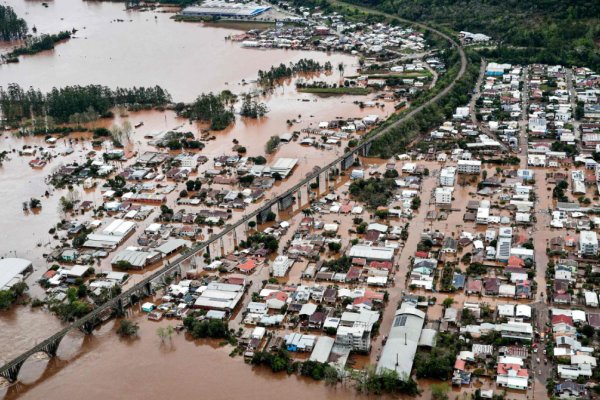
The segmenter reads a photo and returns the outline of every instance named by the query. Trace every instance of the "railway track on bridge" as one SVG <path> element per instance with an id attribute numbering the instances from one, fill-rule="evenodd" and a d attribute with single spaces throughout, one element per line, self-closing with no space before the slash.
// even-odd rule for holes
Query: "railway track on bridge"
<path id="1" fill-rule="evenodd" d="M 125 304 L 130 304 L 133 297 L 140 298 L 151 293 L 152 283 L 164 277 L 181 273 L 181 265 L 207 249 L 213 243 L 218 241 L 250 221 L 260 217 L 259 215 L 275 206 L 283 199 L 289 198 L 322 175 L 327 173 L 341 164 L 346 160 L 354 158 L 356 154 L 364 153 L 375 140 L 391 131 L 430 105 L 445 97 L 454 86 L 458 80 L 464 76 L 467 66 L 467 58 L 463 48 L 450 36 L 430 26 L 420 23 L 399 19 L 403 22 L 428 30 L 447 40 L 454 47 L 459 50 L 461 66 L 457 75 L 443 90 L 421 105 L 411 109 L 397 120 L 382 129 L 362 142 L 357 146 L 330 163 L 310 173 L 297 184 L 283 193 L 267 201 L 258 209 L 244 216 L 236 222 L 225 226 L 223 230 L 217 234 L 212 235 L 208 240 L 197 244 L 185 252 L 177 258 L 119 295 L 114 297 L 85 316 L 75 321 L 38 344 L 0 367 L 0 375 L 11 382 L 15 382 L 21 367 L 29 357 L 42 351 L 52 357 L 55 356 L 60 342 L 69 332 L 79 329 L 87 333 L 91 333 L 98 320 L 109 313 L 123 308 Z M 389 16 L 383 13 L 368 10 L 372 13 Z"/>

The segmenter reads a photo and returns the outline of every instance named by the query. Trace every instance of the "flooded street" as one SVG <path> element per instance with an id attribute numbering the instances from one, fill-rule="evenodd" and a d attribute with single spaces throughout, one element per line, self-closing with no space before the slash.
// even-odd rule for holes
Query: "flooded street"
<path id="1" fill-rule="evenodd" d="M 260 399 L 279 396 L 285 391 L 287 398 L 298 399 L 306 397 L 337 400 L 346 399 L 361 399 L 366 400 L 385 397 L 360 396 L 352 389 L 340 385 L 336 388 L 329 388 L 322 383 L 282 373 L 276 374 L 265 368 L 253 368 L 245 364 L 240 357 L 232 358 L 228 356 L 231 347 L 219 347 L 218 342 L 193 342 L 185 338 L 183 333 L 174 335 L 171 341 L 161 342 L 155 332 L 158 324 L 138 318 L 140 325 L 140 340 L 121 340 L 115 333 L 114 322 L 110 322 L 92 336 L 68 338 L 71 346 L 78 348 L 82 345 L 91 350 L 74 356 L 65 368 L 60 365 L 64 364 L 59 358 L 64 357 L 62 346 L 57 359 L 53 359 L 44 373 L 45 361 L 30 362 L 23 367 L 22 378 L 24 382 L 11 387 L 5 398 L 41 399 L 73 396 L 97 399 L 118 398 L 107 394 L 109 385 L 111 393 L 127 393 L 127 399 L 169 398 L 174 396 L 178 398 L 194 397 L 200 394 L 213 400 L 226 400 L 235 398 Z"/>
<path id="2" fill-rule="evenodd" d="M 243 84 L 256 79 L 258 70 L 306 58 L 345 65 L 345 74 L 354 74 L 358 65 L 357 58 L 346 55 L 308 51 L 247 49 L 224 38 L 241 31 L 228 27 L 176 22 L 169 18 L 174 14 L 160 11 L 125 11 L 123 3 L 86 2 L 78 0 L 49 2 L 47 9 L 40 2 L 9 0 L 8 4 L 40 33 L 50 34 L 65 30 L 78 29 L 73 38 L 50 51 L 21 58 L 19 63 L 0 65 L 0 86 L 17 83 L 24 88 L 33 87 L 44 91 L 68 85 L 102 84 L 112 88 L 159 85 L 169 91 L 175 101 L 192 102 L 199 94 L 227 89 L 239 95 L 256 90 L 256 84 Z M 76 394 L 93 399 L 106 399 L 106 383 L 110 382 L 113 393 L 130 393 L 127 398 L 164 398 L 176 393 L 176 397 L 196 395 L 200 389 L 212 399 L 261 398 L 287 391 L 293 399 L 309 395 L 319 398 L 355 398 L 355 390 L 331 389 L 321 383 L 247 367 L 240 358 L 230 359 L 227 349 L 214 350 L 215 344 L 199 345 L 178 335 L 168 344 L 161 346 L 155 332 L 157 325 L 138 316 L 142 338 L 133 342 L 121 341 L 114 333 L 114 321 L 87 337 L 73 332 L 62 341 L 57 357 L 49 362 L 43 357 L 34 356 L 22 367 L 20 384 L 2 388 L 5 398 L 43 398 Z M 25 145 L 48 148 L 43 137 L 19 138 L 5 132 L 0 141 L 0 149 L 12 152 L 0 168 L 1 180 L 0 193 L 3 203 L 0 213 L 4 228 L 0 234 L 0 255 L 25 258 L 33 261 L 34 273 L 27 280 L 32 297 L 42 297 L 44 291 L 36 282 L 49 266 L 44 256 L 51 252 L 49 230 L 60 221 L 59 200 L 68 190 L 51 190 L 44 180 L 52 171 L 74 161 L 82 162 L 92 148 L 89 140 L 73 141 L 61 138 L 52 152 L 55 156 L 44 169 L 32 169 L 28 164 L 34 157 L 19 156 L 18 152 Z M 354 103 L 356 96 L 321 97 L 295 92 L 295 78 L 285 82 L 262 99 L 270 111 L 261 120 L 237 119 L 236 123 L 224 131 L 214 133 L 216 140 L 206 142 L 202 152 L 210 161 L 198 169 L 198 176 L 211 167 L 213 157 L 231 153 L 234 139 L 247 148 L 249 156 L 263 155 L 265 142 L 272 136 L 318 126 L 319 122 L 339 118 L 361 118 L 369 114 L 390 115 L 394 106 L 361 109 Z M 59 330 L 62 324 L 53 314 L 25 306 L 18 306 L 9 312 L 0 312 L 0 361 L 6 362 Z M 90 128 L 120 124 L 127 118 L 133 125 L 144 122 L 125 145 L 127 151 L 140 153 L 155 149 L 143 138 L 145 134 L 170 130 L 191 131 L 197 138 L 206 126 L 179 118 L 173 112 L 141 111 L 90 124 Z M 291 141 L 266 159 L 294 157 L 300 160 L 291 177 L 279 183 L 267 195 L 271 197 L 291 187 L 315 167 L 324 165 L 342 153 L 343 147 L 321 150 Z M 78 197 L 100 206 L 103 200 L 99 190 L 85 191 L 80 187 L 75 187 Z M 42 209 L 34 213 L 22 211 L 22 203 L 33 197 L 42 199 Z M 318 79 L 336 83 L 341 76 L 335 71 Z M 110 271 L 110 257 L 95 268 Z M 67 156 L 57 154 L 66 146 L 75 151 Z M 232 377 L 226 389 L 222 385 L 224 375 Z M 155 214 L 138 228 L 140 229 L 153 222 Z M 234 219 L 240 218 L 244 211 L 234 211 Z M 136 245 L 133 236 L 123 245 Z M 169 199 L 169 205 L 174 203 L 176 191 Z M 299 121 L 290 127 L 287 120 Z"/>

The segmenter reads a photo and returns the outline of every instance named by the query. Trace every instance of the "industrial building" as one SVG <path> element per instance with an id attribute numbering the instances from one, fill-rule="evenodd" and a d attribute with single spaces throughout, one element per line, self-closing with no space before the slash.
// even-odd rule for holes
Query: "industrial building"
<path id="1" fill-rule="evenodd" d="M 394 249 L 392 248 L 361 245 L 354 245 L 350 250 L 349 257 L 356 258 L 363 258 L 369 261 L 392 261 L 394 254 Z"/>
<path id="2" fill-rule="evenodd" d="M 207 286 L 203 286 L 198 289 L 201 293 L 200 297 L 195 301 L 194 308 L 198 308 L 208 310 L 215 310 L 231 312 L 237 305 L 243 296 L 244 292 L 244 285 L 238 285 L 214 282 L 210 282 Z"/>
<path id="3" fill-rule="evenodd" d="M 8 290 L 15 284 L 23 281 L 27 275 L 34 271 L 31 261 L 19 258 L 5 258 L 0 260 L 0 290 Z"/>
<path id="4" fill-rule="evenodd" d="M 111 265 L 117 265 L 121 262 L 127 262 L 132 267 L 137 269 L 141 269 L 148 265 L 158 261 L 163 257 L 160 253 L 153 251 L 151 252 L 134 250 L 132 249 L 125 249 L 116 254 L 111 261 Z"/>
<path id="5" fill-rule="evenodd" d="M 100 234 L 93 233 L 88 235 L 83 247 L 93 248 L 110 249 L 114 249 L 120 244 L 135 230 L 136 226 L 134 222 L 121 219 L 116 219 L 109 224 Z"/>
<path id="6" fill-rule="evenodd" d="M 410 376 L 413 365 L 414 359 L 422 332 L 425 319 L 425 313 L 419 310 L 411 304 L 406 302 L 401 305 L 400 309 L 396 311 L 391 330 L 377 366 L 377 370 L 380 371 L 387 369 L 396 371 L 401 379 L 407 380 Z"/>
<path id="7" fill-rule="evenodd" d="M 292 171 L 298 162 L 298 159 L 292 158 L 278 158 L 275 162 L 270 168 L 271 174 L 278 173 L 282 178 L 286 178 Z"/>
<path id="8" fill-rule="evenodd" d="M 206 17 L 229 18 L 237 18 L 239 19 L 256 17 L 270 9 L 270 6 L 265 6 L 254 3 L 248 3 L 244 4 L 240 3 L 231 3 L 223 1 L 205 1 L 202 5 L 196 6 L 191 6 L 187 7 L 181 11 L 181 15 L 191 17 Z"/>

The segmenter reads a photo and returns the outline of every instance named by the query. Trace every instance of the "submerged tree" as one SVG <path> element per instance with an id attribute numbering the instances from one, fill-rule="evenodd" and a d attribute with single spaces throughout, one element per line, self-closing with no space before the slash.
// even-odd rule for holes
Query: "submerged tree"
<path id="1" fill-rule="evenodd" d="M 120 323 L 118 328 L 116 332 L 119 336 L 124 337 L 133 337 L 138 335 L 139 325 L 136 323 L 132 321 L 126 319 L 122 319 Z"/>
<path id="2" fill-rule="evenodd" d="M 28 28 L 25 20 L 17 16 L 12 7 L 3 5 L 0 5 L 0 40 L 6 41 L 20 39 L 26 36 Z"/>
<path id="3" fill-rule="evenodd" d="M 172 325 L 168 325 L 165 327 L 159 327 L 157 330 L 157 334 L 163 343 L 167 340 L 171 340 L 174 332 L 175 331 L 173 326 Z"/>
<path id="4" fill-rule="evenodd" d="M 259 118 L 265 115 L 268 111 L 267 106 L 263 103 L 259 103 L 255 100 L 249 95 L 245 95 L 240 112 L 240 115 L 251 118 Z"/>

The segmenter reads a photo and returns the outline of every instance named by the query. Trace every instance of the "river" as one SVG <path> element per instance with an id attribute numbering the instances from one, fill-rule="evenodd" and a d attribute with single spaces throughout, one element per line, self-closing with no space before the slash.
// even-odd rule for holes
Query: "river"
<path id="1" fill-rule="evenodd" d="M 310 57 L 320 62 L 345 63 L 345 74 L 354 74 L 357 66 L 357 59 L 348 55 L 306 51 L 246 49 L 224 38 L 240 32 L 232 27 L 175 22 L 167 9 L 139 12 L 125 10 L 123 3 L 71 0 L 49 1 L 46 8 L 41 1 L 7 0 L 10 6 L 40 33 L 56 33 L 62 30 L 78 29 L 73 39 L 57 45 L 54 50 L 20 58 L 20 63 L 0 65 L 0 87 L 12 83 L 43 90 L 75 84 L 102 84 L 110 87 L 161 86 L 169 91 L 175 101 L 191 101 L 201 93 L 228 89 L 238 94 L 251 91 L 255 86 L 247 83 L 257 78 L 257 70 Z M 182 335 L 174 337 L 173 342 L 161 346 L 154 331 L 157 325 L 140 318 L 141 339 L 131 342 L 118 340 L 112 322 L 86 338 L 75 332 L 64 339 L 59 350 L 59 357 L 48 362 L 44 357 L 35 357 L 24 365 L 19 384 L 1 390 L 5 398 L 34 398 L 79 395 L 92 399 L 120 398 L 123 392 L 130 398 L 164 398 L 203 394 L 212 399 L 275 397 L 284 391 L 293 399 L 310 395 L 320 398 L 354 398 L 354 391 L 328 388 L 322 384 L 245 366 L 241 360 L 228 357 L 229 350 L 185 340 Z M 29 168 L 30 158 L 18 156 L 17 151 L 25 145 L 47 147 L 42 138 L 19 138 L 4 132 L 0 141 L 0 150 L 15 151 L 0 169 L 0 196 L 3 202 L 0 212 L 3 228 L 0 233 L 0 256 L 16 256 L 33 260 L 35 272 L 27 281 L 32 296 L 40 297 L 43 291 L 35 282 L 48 267 L 44 255 L 51 251 L 49 229 L 61 219 L 57 203 L 65 191 L 50 189 L 44 181 L 48 173 L 61 164 L 83 160 L 92 145 L 86 140 L 75 142 L 60 141 L 56 148 L 70 146 L 75 150 L 72 155 L 55 157 L 43 170 Z M 269 136 L 316 126 L 320 121 L 377 114 L 383 116 L 392 112 L 394 107 L 359 109 L 353 96 L 325 97 L 297 93 L 291 79 L 263 98 L 271 112 L 259 121 L 239 119 L 227 130 L 215 134 L 218 139 L 207 142 L 202 154 L 210 158 L 231 152 L 233 138 L 248 149 L 248 155 L 261 155 Z M 9 312 L 0 313 L 0 361 L 6 362 L 62 327 L 57 318 L 43 311 L 19 305 Z M 144 125 L 135 131 L 127 148 L 139 152 L 150 149 L 142 138 L 144 134 L 182 126 L 198 135 L 205 126 L 181 119 L 171 112 L 144 111 L 97 122 L 93 126 L 109 126 L 128 118 L 134 124 L 143 121 Z M 327 150 L 307 149 L 292 141 L 271 157 L 299 157 L 299 164 L 292 177 L 276 186 L 267 196 L 283 191 L 316 167 L 335 159 L 343 148 Z M 41 198 L 43 207 L 38 213 L 23 212 L 20 204 L 32 197 Z M 101 203 L 99 191 L 78 190 L 81 198 Z M 319 79 L 335 82 L 340 78 L 336 71 Z M 298 119 L 299 123 L 288 127 L 289 119 Z M 223 376 L 228 376 L 227 386 L 223 386 Z M 42 196 L 49 189 L 50 197 Z M 0 51 L 11 46 L 2 45 Z"/>

